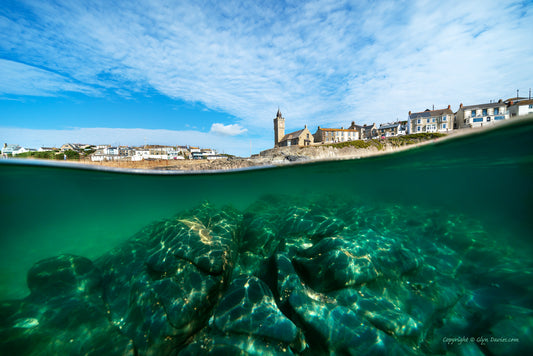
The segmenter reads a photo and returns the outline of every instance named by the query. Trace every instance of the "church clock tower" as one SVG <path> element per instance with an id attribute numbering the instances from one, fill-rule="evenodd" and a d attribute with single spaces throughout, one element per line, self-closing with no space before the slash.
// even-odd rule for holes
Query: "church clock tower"
<path id="1" fill-rule="evenodd" d="M 278 147 L 280 142 L 283 138 L 285 135 L 285 119 L 283 118 L 279 108 L 278 109 L 277 114 L 275 119 L 274 120 L 274 125 L 275 143 L 274 147 Z"/>

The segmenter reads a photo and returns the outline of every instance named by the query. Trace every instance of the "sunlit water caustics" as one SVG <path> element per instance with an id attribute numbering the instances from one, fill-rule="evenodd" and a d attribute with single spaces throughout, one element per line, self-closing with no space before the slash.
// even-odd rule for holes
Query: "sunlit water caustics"
<path id="1" fill-rule="evenodd" d="M 0 355 L 115 354 L 195 355 L 216 352 L 220 354 L 446 354 L 524 354 L 533 348 L 533 122 L 525 121 L 466 137 L 439 142 L 397 154 L 358 160 L 339 161 L 217 174 L 171 175 L 120 173 L 4 162 L 0 166 L 0 214 L 1 218 L 0 285 Z"/>

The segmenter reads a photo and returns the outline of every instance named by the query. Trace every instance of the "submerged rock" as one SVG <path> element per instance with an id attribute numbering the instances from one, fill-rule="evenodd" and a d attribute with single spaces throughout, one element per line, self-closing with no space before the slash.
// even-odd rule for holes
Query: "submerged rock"
<path id="1" fill-rule="evenodd" d="M 239 215 L 233 211 L 215 210 L 208 204 L 196 210 L 173 219 L 156 224 L 129 243 L 135 246 L 141 242 L 146 250 L 145 254 L 129 261 L 123 261 L 122 249 L 103 258 L 99 261 L 105 273 L 105 297 L 113 323 L 126 335 L 134 340 L 136 348 L 143 352 L 168 352 L 183 345 L 187 339 L 203 327 L 209 318 L 212 309 L 222 294 L 230 276 L 234 261 L 235 249 L 234 241 Z"/>
<path id="2" fill-rule="evenodd" d="M 0 302 L 0 354 L 104 354 L 175 355 L 240 354 L 244 355 L 385 354 L 478 354 L 525 353 L 533 347 L 533 308 L 531 262 L 518 259 L 509 249 L 497 246 L 478 223 L 460 216 L 413 207 L 392 206 L 379 208 L 320 200 L 310 203 L 268 196 L 241 212 L 231 208 L 218 208 L 205 204 L 172 218 L 148 226 L 117 248 L 94 261 L 78 256 L 64 255 L 40 261 L 29 270 L 27 282 L 31 293 L 26 299 Z M 463 335 L 474 342 L 457 342 L 450 338 Z M 483 341 L 482 337 L 493 337 L 492 343 Z"/>
<path id="3" fill-rule="evenodd" d="M 6 355 L 55 354 L 113 354 L 134 355 L 134 349 L 132 341 L 117 330 L 109 321 L 102 295 L 101 274 L 91 261 L 83 257 L 71 255 L 62 255 L 43 260 L 35 264 L 28 273 L 28 285 L 32 293 L 22 301 L 1 302 L 0 310 L 0 354 Z"/>
<path id="4" fill-rule="evenodd" d="M 265 283 L 255 277 L 247 277 L 243 276 L 234 280 L 220 302 L 214 314 L 214 324 L 221 332 L 250 335 L 288 344 L 293 343 L 297 337 L 298 331 L 296 327 L 277 307 L 271 291 Z"/>

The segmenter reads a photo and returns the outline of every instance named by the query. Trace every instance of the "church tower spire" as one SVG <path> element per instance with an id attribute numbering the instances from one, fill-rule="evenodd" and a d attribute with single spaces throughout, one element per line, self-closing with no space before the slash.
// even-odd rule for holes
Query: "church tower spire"
<path id="1" fill-rule="evenodd" d="M 278 147 L 280 142 L 283 138 L 285 135 L 285 120 L 282 115 L 280 110 L 278 106 L 278 110 L 276 116 L 274 120 L 274 132 L 275 136 L 274 139 L 275 142 L 274 147 Z"/>

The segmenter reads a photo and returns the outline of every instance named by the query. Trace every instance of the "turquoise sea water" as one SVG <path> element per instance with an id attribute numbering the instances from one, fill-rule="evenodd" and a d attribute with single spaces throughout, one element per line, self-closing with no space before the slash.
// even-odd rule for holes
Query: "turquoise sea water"
<path id="1" fill-rule="evenodd" d="M 374 353 L 384 349 L 417 354 L 455 352 L 497 354 L 506 350 L 525 350 L 533 345 L 533 121 L 523 121 L 471 136 L 443 141 L 400 153 L 365 159 L 327 162 L 225 173 L 164 175 L 119 173 L 3 161 L 0 165 L 0 277 L 1 351 L 17 350 L 25 354 L 40 354 L 45 343 L 51 353 L 98 353 L 101 347 L 111 355 L 125 352 L 187 354 L 217 351 L 233 355 L 235 351 L 308 354 L 323 353 L 358 354 L 364 349 Z M 65 314 L 78 315 L 76 325 L 54 323 L 66 304 Z M 79 311 L 87 309 L 87 297 L 103 315 L 96 321 Z M 107 348 L 110 329 L 122 338 Z M 193 314 L 173 307 L 194 304 Z M 64 287 L 73 282 L 77 288 Z"/>

